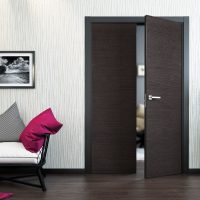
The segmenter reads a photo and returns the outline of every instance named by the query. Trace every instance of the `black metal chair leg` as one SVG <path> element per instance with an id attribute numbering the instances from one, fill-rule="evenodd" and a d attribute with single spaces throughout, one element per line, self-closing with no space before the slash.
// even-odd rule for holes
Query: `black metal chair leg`
<path id="1" fill-rule="evenodd" d="M 16 176 L 5 178 L 7 177 L 0 177 L 0 181 L 7 181 L 16 183 L 25 185 L 35 187 L 42 188 L 41 183 L 40 185 L 34 184 L 24 181 L 23 181 L 17 179 L 21 179 L 31 177 L 37 176 L 36 174 L 33 174 L 29 175 Z"/>
<path id="2" fill-rule="evenodd" d="M 44 177 L 41 171 L 41 169 L 40 167 L 37 171 L 38 176 L 41 186 L 41 187 L 43 191 L 46 191 L 45 180 L 44 182 Z"/>
<path id="3" fill-rule="evenodd" d="M 41 172 L 44 178 L 46 177 L 46 173 L 44 169 L 42 168 L 41 167 Z"/>
<path id="4" fill-rule="evenodd" d="M 46 188 L 44 178 L 46 176 L 45 171 L 41 168 L 45 165 L 46 161 L 46 157 L 49 141 L 50 135 L 48 134 L 46 134 L 42 150 L 41 157 L 39 163 L 35 164 L 27 164 L 23 163 L 19 164 L 17 163 L 11 164 L 7 163 L 9 164 L 0 163 L 0 168 L 5 168 L 7 167 L 12 169 L 13 168 L 19 169 L 24 171 L 27 170 L 27 169 L 31 171 L 32 173 L 34 170 L 34 174 L 28 175 L 17 176 L 11 177 L 5 178 L 7 177 L 0 177 L 0 181 L 7 181 L 22 184 L 39 188 L 42 188 L 43 191 L 46 191 Z M 18 179 L 29 177 L 31 176 L 38 176 L 40 184 L 33 184 L 25 181 L 17 180 Z M 24 167 L 24 170 L 23 169 Z"/>

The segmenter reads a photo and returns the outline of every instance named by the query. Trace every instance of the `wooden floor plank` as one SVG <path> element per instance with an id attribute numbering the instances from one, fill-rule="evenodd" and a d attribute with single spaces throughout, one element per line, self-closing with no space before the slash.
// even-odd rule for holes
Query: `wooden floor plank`
<path id="1" fill-rule="evenodd" d="M 48 190 L 47 192 L 43 192 L 39 189 L 21 185 L 10 183 L 4 182 L 0 182 L 0 191 L 5 192 L 13 192 L 14 194 L 13 200 L 74 200 L 145 200 L 196 200 L 200 198 L 200 175 L 184 175 L 161 177 L 163 178 L 145 179 L 143 177 L 143 170 L 139 169 L 137 174 L 123 175 L 83 175 L 85 174 L 77 175 L 62 175 L 64 174 L 56 175 L 47 175 L 46 182 Z"/>

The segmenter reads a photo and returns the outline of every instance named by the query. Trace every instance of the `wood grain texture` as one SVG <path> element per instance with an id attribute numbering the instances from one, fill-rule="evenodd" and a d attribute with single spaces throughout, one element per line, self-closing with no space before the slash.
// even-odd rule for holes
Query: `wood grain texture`
<path id="1" fill-rule="evenodd" d="M 146 125 L 145 142 L 145 153 L 146 177 L 154 177 L 181 173 L 181 142 L 182 136 L 181 132 L 182 106 L 182 35 L 182 24 L 158 18 L 148 16 L 146 19 L 146 95 L 161 96 L 161 100 L 154 100 L 150 101 L 147 96 L 146 106 L 145 127 Z"/>
<path id="2" fill-rule="evenodd" d="M 199 200 L 200 191 L 199 190 L 200 181 L 199 176 L 189 175 L 168 176 L 166 177 L 151 179 L 144 179 L 143 176 L 142 167 L 137 174 L 123 175 L 63 175 L 47 175 L 46 179 L 47 187 L 47 192 L 43 192 L 39 189 L 30 187 L 3 182 L 0 183 L 1 191 L 8 192 L 13 192 L 14 194 L 13 200 L 56 200 L 127 200 L 161 200 L 159 199 L 166 200 Z"/>
<path id="3" fill-rule="evenodd" d="M 135 143 L 136 135 L 136 65 L 136 24 L 104 23 L 92 23 L 92 30 L 92 92 L 91 125 L 92 165 L 92 173 L 126 173 L 135 172 L 136 158 L 136 141 Z"/>

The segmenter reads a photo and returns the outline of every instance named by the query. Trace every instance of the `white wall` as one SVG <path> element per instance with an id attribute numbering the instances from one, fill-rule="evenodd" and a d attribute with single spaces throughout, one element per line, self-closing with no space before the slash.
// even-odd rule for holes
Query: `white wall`
<path id="1" fill-rule="evenodd" d="M 144 46 L 145 48 L 145 27 L 143 26 L 137 26 L 136 31 L 136 64 L 139 65 L 145 65 L 145 54 L 144 56 L 145 51 Z M 145 76 L 137 76 L 136 80 L 137 88 L 137 104 L 144 104 L 144 96 L 145 90 L 144 86 L 145 80 Z"/>
<path id="2" fill-rule="evenodd" d="M 4 111 L 15 99 L 18 103 L 25 122 L 28 122 L 31 118 L 42 110 L 50 106 L 52 107 L 59 120 L 63 122 L 64 126 L 62 130 L 59 134 L 52 138 L 48 159 L 47 167 L 64 168 L 84 168 L 84 16 L 143 16 L 147 14 L 157 16 L 190 16 L 190 168 L 200 168 L 200 83 L 199 79 L 200 73 L 200 0 L 93 0 L 0 0 L 0 50 L 36 50 L 36 89 L 0 89 L 0 112 Z"/>

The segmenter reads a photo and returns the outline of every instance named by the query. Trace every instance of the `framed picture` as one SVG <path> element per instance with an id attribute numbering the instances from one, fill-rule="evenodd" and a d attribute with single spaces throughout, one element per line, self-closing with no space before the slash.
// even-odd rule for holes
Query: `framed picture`
<path id="1" fill-rule="evenodd" d="M 140 76 L 144 76 L 145 74 L 145 66 L 143 65 L 138 65 L 137 68 L 137 75 Z"/>
<path id="2" fill-rule="evenodd" d="M 35 52 L 33 51 L 0 51 L 0 88 L 34 88 L 35 86 L 35 63 L 34 65 L 35 59 Z"/>

